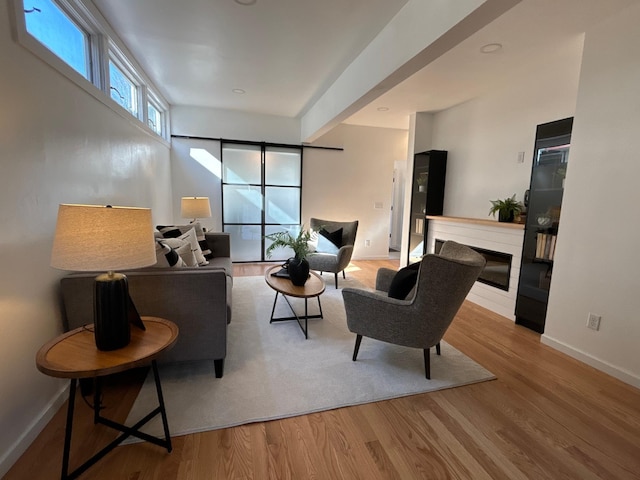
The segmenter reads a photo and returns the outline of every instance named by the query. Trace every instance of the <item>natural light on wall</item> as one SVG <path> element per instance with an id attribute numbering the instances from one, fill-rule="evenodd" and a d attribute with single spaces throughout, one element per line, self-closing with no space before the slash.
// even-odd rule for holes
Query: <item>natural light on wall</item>
<path id="1" fill-rule="evenodd" d="M 204 149 L 200 148 L 190 148 L 190 156 L 218 178 L 221 178 L 222 173 L 222 166 L 220 160 L 215 157 L 208 151 Z"/>

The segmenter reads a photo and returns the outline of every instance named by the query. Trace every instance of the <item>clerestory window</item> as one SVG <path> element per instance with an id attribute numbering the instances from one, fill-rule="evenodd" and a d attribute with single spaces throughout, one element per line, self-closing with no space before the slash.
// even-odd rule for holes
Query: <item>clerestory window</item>
<path id="1" fill-rule="evenodd" d="M 165 139 L 169 138 L 168 105 L 157 92 L 134 59 L 130 58 L 110 27 L 96 9 L 79 0 L 9 0 L 13 6 L 17 40 L 23 46 L 86 91 L 115 111 L 122 112 L 114 103 L 122 107 L 150 131 Z"/>

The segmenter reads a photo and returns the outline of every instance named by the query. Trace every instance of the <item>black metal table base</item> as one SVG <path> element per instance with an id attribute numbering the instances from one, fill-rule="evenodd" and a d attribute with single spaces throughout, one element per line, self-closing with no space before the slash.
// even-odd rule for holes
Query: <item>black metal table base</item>
<path id="1" fill-rule="evenodd" d="M 271 314 L 270 323 L 284 321 L 296 320 L 305 336 L 305 339 L 308 339 L 308 319 L 323 318 L 322 308 L 319 294 L 317 297 L 319 310 L 319 314 L 312 315 L 308 315 L 308 298 L 304 298 L 305 312 L 302 318 L 297 314 L 286 295 L 276 291 L 276 293 Z M 292 312 L 294 316 L 288 317 L 282 317 L 274 318 L 275 309 L 279 293 L 284 298 Z M 300 321 L 304 318 L 304 326 Z"/>
<path id="2" fill-rule="evenodd" d="M 159 406 L 131 427 L 115 422 L 100 415 L 100 406 L 101 386 L 100 377 L 96 377 L 96 383 L 94 391 L 94 423 L 108 426 L 123 433 L 80 466 L 70 473 L 68 471 L 74 408 L 76 392 L 77 379 L 71 379 L 66 426 L 61 480 L 68 480 L 75 479 L 96 463 L 128 437 L 133 436 L 165 448 L 168 452 L 172 452 L 172 447 L 163 396 L 156 362 L 154 359 L 152 366 Z M 138 430 L 158 414 L 161 414 L 164 430 L 165 439 L 152 436 Z"/>

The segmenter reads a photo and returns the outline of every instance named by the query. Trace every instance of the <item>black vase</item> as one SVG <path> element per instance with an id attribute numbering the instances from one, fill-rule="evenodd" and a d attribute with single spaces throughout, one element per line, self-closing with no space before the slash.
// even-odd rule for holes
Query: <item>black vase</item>
<path id="1" fill-rule="evenodd" d="M 304 286 L 309 276 L 309 262 L 305 259 L 290 258 L 288 261 L 288 266 L 287 268 L 291 282 L 296 286 Z"/>

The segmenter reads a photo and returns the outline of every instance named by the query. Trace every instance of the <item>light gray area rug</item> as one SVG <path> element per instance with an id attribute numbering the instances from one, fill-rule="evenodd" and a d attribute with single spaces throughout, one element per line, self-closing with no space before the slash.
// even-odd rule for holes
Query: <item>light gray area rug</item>
<path id="1" fill-rule="evenodd" d="M 269 323 L 275 292 L 266 285 L 263 277 L 239 277 L 234 279 L 233 296 L 233 318 L 229 327 L 228 350 L 223 379 L 215 379 L 213 362 L 195 362 L 159 367 L 171 435 L 175 436 L 304 414 L 470 384 L 495 378 L 491 373 L 446 343 L 442 342 L 442 356 L 437 356 L 432 348 L 431 367 L 431 381 L 425 378 L 422 350 L 401 347 L 363 338 L 357 362 L 351 360 L 355 338 L 347 329 L 341 291 L 335 289 L 332 275 L 326 276 L 327 288 L 321 297 L 324 319 L 309 319 L 309 339 L 305 339 L 296 321 Z M 152 374 L 148 375 L 126 423 L 132 424 L 158 405 Z M 162 435 L 161 421 L 158 416 L 142 430 L 155 435 Z M 275 316 L 291 316 L 288 305 L 279 297 Z M 361 287 L 355 279 L 340 279 L 340 286 Z M 304 312 L 303 299 L 291 299 L 298 312 Z M 317 313 L 317 299 L 309 299 L 310 314 Z"/>

